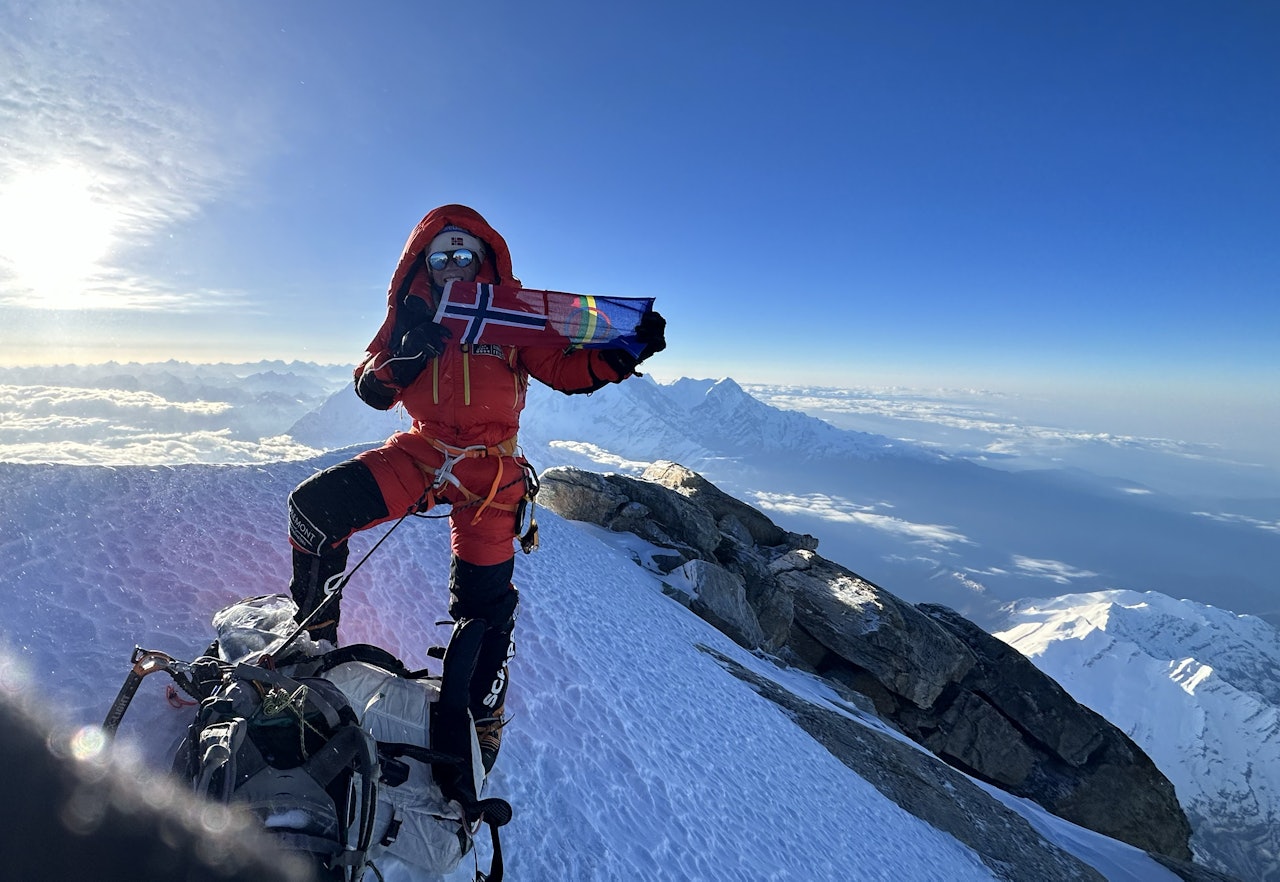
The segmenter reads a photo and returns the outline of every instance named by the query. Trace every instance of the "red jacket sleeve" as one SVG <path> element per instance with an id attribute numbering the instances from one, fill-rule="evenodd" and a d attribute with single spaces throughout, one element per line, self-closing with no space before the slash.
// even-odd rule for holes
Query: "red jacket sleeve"
<path id="1" fill-rule="evenodd" d="M 575 350 L 567 353 L 559 348 L 523 347 L 519 351 L 519 361 L 531 376 L 550 387 L 567 394 L 577 394 L 593 392 L 611 383 L 617 383 L 631 376 L 633 371 L 620 372 L 605 359 L 601 350 Z"/>
<path id="2" fill-rule="evenodd" d="M 391 359 L 391 354 L 385 350 L 378 350 L 366 354 L 365 358 L 355 369 L 354 373 L 356 394 L 368 405 L 379 410 L 390 410 L 398 401 L 402 390 L 394 381 L 389 366 Z"/>

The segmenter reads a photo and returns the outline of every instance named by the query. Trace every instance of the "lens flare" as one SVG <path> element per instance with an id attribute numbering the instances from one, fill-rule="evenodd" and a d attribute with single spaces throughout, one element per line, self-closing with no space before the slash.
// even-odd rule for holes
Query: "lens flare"
<path id="1" fill-rule="evenodd" d="M 102 729 L 96 726 L 85 726 L 76 731 L 70 740 L 70 747 L 71 755 L 78 761 L 93 761 L 102 755 L 107 745 L 107 739 Z"/>

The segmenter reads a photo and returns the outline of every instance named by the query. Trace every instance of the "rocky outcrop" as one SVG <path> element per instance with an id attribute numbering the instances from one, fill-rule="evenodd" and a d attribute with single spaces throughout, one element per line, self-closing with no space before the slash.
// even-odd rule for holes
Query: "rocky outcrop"
<path id="1" fill-rule="evenodd" d="M 865 672 L 893 693 L 922 708 L 932 707 L 949 685 L 959 680 L 976 663 L 972 653 L 910 604 L 807 549 L 799 549 L 775 559 L 770 566 L 779 584 L 792 595 L 794 609 L 793 628 L 799 628 L 819 645 L 816 653 L 808 640 L 797 644 L 798 655 L 821 668 L 831 654 Z"/>
<path id="2" fill-rule="evenodd" d="M 1017 651 L 946 607 L 922 604 L 922 610 L 974 653 L 976 664 L 960 681 L 960 695 L 980 701 L 988 711 L 1015 727 L 1035 759 L 1020 775 L 1010 775 L 1005 790 L 1032 798 L 1067 820 L 1090 819 L 1088 826 L 1110 837 L 1140 845 L 1149 851 L 1189 861 L 1191 828 L 1178 804 L 1173 785 L 1133 741 L 1098 714 L 1079 703 Z M 961 765 L 983 766 L 980 741 L 950 738 L 933 751 Z M 1151 824 L 1151 818 L 1165 819 L 1163 823 Z"/>
<path id="3" fill-rule="evenodd" d="M 1176 861 L 1190 861 L 1190 828 L 1167 779 L 1132 741 L 1101 717 L 1082 706 L 1020 654 L 946 607 L 913 605 L 817 554 L 817 540 L 782 530 L 765 515 L 676 463 L 662 462 L 649 467 L 642 479 L 563 468 L 549 469 L 542 476 L 541 502 L 563 516 L 638 535 L 661 549 L 651 559 L 658 570 L 686 587 L 688 606 L 747 649 L 760 650 L 823 675 L 839 689 L 851 689 L 869 698 L 879 716 L 950 765 L 1014 794 L 1028 798 L 1068 820 Z"/>

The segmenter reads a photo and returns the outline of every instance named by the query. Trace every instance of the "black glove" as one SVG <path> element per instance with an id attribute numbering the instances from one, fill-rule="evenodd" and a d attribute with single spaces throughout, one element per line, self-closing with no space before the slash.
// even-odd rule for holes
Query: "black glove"
<path id="1" fill-rule="evenodd" d="M 642 316 L 635 329 L 635 336 L 638 342 L 644 344 L 644 348 L 638 357 L 623 349 L 607 349 L 602 354 L 603 359 L 621 376 L 626 376 L 632 373 L 638 364 L 666 347 L 665 332 L 666 320 L 660 313 L 650 310 Z"/>
<path id="2" fill-rule="evenodd" d="M 637 362 L 642 362 L 656 353 L 664 350 L 666 346 L 665 335 L 666 320 L 660 313 L 650 310 L 643 315 L 637 325 L 635 333 L 637 341 L 645 344 L 643 351 L 638 357 Z"/>
<path id="3" fill-rule="evenodd" d="M 413 382 L 429 360 L 442 354 L 445 350 L 446 340 L 452 337 L 452 332 L 445 326 L 432 322 L 424 322 L 405 332 L 398 344 L 393 345 L 392 352 L 394 359 L 391 363 L 392 374 L 397 384 L 404 388 Z"/>

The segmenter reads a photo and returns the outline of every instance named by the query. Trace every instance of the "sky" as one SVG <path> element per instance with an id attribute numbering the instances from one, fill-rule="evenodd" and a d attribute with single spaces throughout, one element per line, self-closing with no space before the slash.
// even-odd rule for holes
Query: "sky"
<path id="1" fill-rule="evenodd" d="M 815 2 L 790 11 L 768 3 L 471 2 L 301 3 L 9 0 L 0 14 L 0 363 L 185 360 L 355 362 L 381 322 L 388 279 L 410 230 L 431 207 L 456 201 L 476 207 L 510 242 L 517 273 L 528 287 L 653 298 L 668 320 L 668 349 L 650 363 L 659 379 L 689 376 L 844 386 L 863 382 L 1040 390 L 1118 414 L 1197 411 L 1224 423 L 1280 419 L 1279 178 L 1274 159 L 1280 146 L 1279 8 L 1261 3 Z"/>

